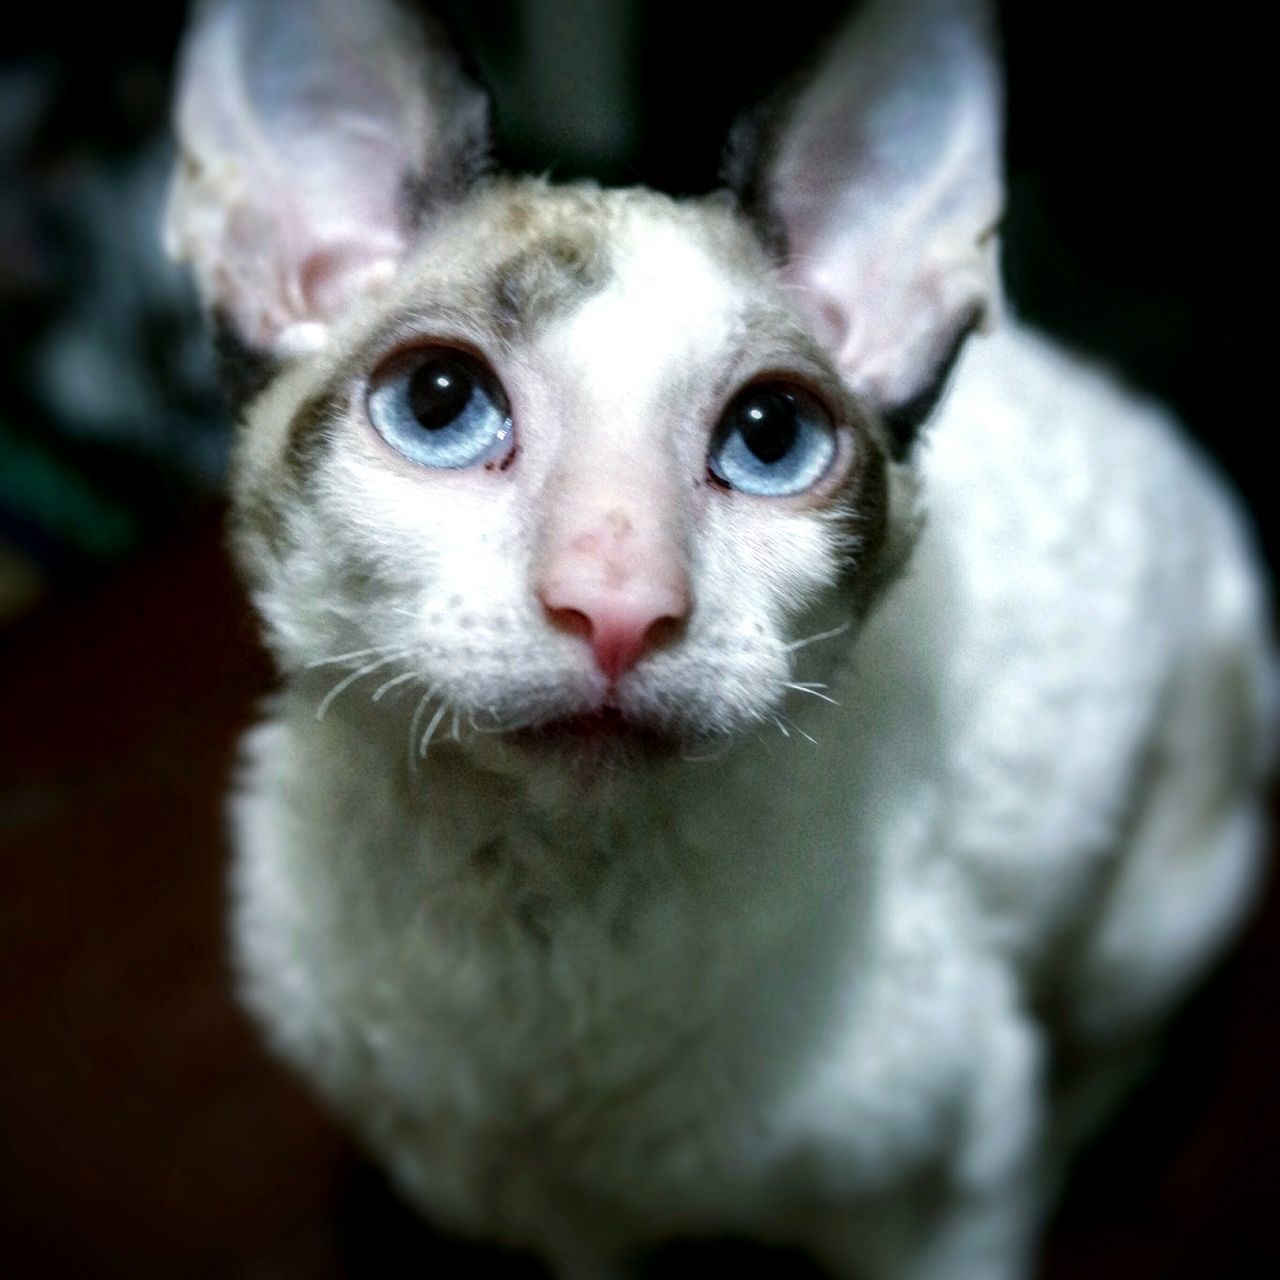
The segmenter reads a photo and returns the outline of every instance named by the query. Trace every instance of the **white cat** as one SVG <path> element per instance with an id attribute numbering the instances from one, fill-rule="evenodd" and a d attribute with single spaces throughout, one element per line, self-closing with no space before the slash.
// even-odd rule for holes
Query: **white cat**
<path id="1" fill-rule="evenodd" d="M 241 365 L 233 540 L 284 680 L 265 724 L 250 734 L 235 813 L 234 938 L 242 994 L 277 1050 L 320 1090 L 426 1215 L 461 1232 L 539 1251 L 564 1277 L 617 1275 L 638 1251 L 666 1238 L 728 1231 L 803 1245 L 843 1276 L 912 1280 L 999 1280 L 1026 1274 L 1061 1159 L 1246 910 L 1262 851 L 1260 796 L 1277 688 L 1261 575 L 1234 501 L 1161 410 L 1001 314 L 997 265 L 1000 89 L 983 6 L 975 0 L 876 1 L 841 37 L 807 89 L 764 131 L 757 164 L 737 148 L 738 195 L 691 200 L 485 173 L 485 105 L 435 31 L 392 2 L 212 0 L 200 7 L 183 59 L 177 111 L 182 154 L 167 231 Z"/>

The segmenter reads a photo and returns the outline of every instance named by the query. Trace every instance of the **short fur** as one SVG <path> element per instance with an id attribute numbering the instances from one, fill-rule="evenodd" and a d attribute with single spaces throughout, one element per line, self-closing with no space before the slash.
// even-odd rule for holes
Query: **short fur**
<path id="1" fill-rule="evenodd" d="M 268 115 L 252 146 L 208 105 L 241 27 L 293 49 L 290 23 L 346 23 L 340 4 L 207 3 L 188 47 L 179 129 L 187 151 L 170 237 L 196 263 L 210 306 L 235 317 L 280 369 L 242 413 L 233 481 L 234 541 L 284 682 L 248 741 L 236 795 L 233 930 L 240 991 L 277 1052 L 314 1084 L 423 1213 L 456 1230 L 541 1252 L 566 1278 L 619 1275 L 636 1252 L 672 1236 L 735 1232 L 807 1246 L 839 1275 L 885 1280 L 1011 1280 L 1026 1273 L 1063 1158 L 1174 1004 L 1220 950 L 1248 906 L 1262 851 L 1260 787 L 1273 735 L 1276 680 L 1265 589 L 1236 503 L 1163 411 L 1009 319 L 964 343 L 974 315 L 999 315 L 991 283 L 991 175 L 955 188 L 890 287 L 858 274 L 886 257 L 814 217 L 813 196 L 775 189 L 779 217 L 801 219 L 811 248 L 780 261 L 734 202 L 482 176 L 437 206 L 386 266 L 333 275 L 339 292 L 300 302 L 308 254 L 335 261 L 323 222 L 273 222 L 280 260 L 264 274 L 242 229 L 276 217 L 251 166 L 292 164 L 291 129 L 374 136 L 341 116 L 282 114 L 269 58 L 240 86 Z M 484 355 L 510 397 L 516 445 L 501 465 L 433 472 L 392 451 L 365 417 L 366 385 L 396 352 L 441 342 Z M 830 406 L 840 428 L 833 472 L 807 493 L 775 500 L 728 491 L 707 477 L 707 443 L 725 403 L 761 375 L 802 382 Z M 573 557 L 688 582 L 693 609 L 608 690 L 584 643 L 541 607 L 536 586 Z M 905 58 L 945 56 L 966 103 L 993 104 L 989 57 L 961 0 L 924 0 L 902 27 L 883 4 L 868 28 Z M 588 750 L 538 742 L 537 725 L 598 709 L 606 696 L 641 734 Z M 914 447 L 879 416 L 932 388 L 954 347 L 955 374 Z M 851 183 L 887 212 L 858 223 L 871 235 L 920 202 L 850 161 Z M 842 90 L 837 57 L 813 91 L 825 113 Z M 807 173 L 803 124 L 778 173 Z M 655 758 L 643 744 L 653 734 L 681 748 Z M 869 137 L 894 113 L 868 104 Z M 276 129 L 278 155 L 252 150 Z M 876 324 L 855 311 L 884 298 Z"/>

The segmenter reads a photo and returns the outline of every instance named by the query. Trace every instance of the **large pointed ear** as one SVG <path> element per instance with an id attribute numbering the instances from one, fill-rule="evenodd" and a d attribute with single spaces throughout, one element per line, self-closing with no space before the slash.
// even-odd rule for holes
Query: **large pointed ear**
<path id="1" fill-rule="evenodd" d="M 171 254 L 192 264 L 205 305 L 244 347 L 271 354 L 323 342 L 329 323 L 360 295 L 389 278 L 430 205 L 466 186 L 487 153 L 487 99 L 469 80 L 435 27 L 388 0 L 201 0 L 180 57 L 175 122 L 181 154 L 167 214 L 166 239 Z"/>
<path id="2" fill-rule="evenodd" d="M 731 143 L 729 177 L 749 196 L 781 244 L 786 270 L 801 305 L 849 384 L 879 410 L 902 451 L 931 407 L 965 336 L 999 308 L 996 226 L 1002 210 L 1001 153 L 1001 87 L 990 14 L 982 0 L 870 0 L 835 42 L 811 81 L 773 121 L 765 113 L 754 144 Z"/>

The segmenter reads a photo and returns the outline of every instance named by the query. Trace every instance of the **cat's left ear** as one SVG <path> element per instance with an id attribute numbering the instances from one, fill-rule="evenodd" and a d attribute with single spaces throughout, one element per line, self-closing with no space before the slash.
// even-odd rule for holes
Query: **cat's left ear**
<path id="1" fill-rule="evenodd" d="M 731 144 L 728 175 L 780 241 L 786 276 L 796 290 L 796 300 L 850 385 L 878 410 L 903 454 L 935 400 L 966 335 L 997 312 L 1000 300 L 996 230 L 1003 204 L 1000 157 L 1002 94 L 990 12 L 984 0 L 870 0 L 836 41 L 814 77 L 779 119 L 741 128 Z"/>
<path id="2" fill-rule="evenodd" d="M 435 28 L 393 0 L 201 0 L 181 53 L 175 110 L 180 156 L 167 215 L 166 242 L 172 256 L 191 262 L 205 305 L 243 346 L 267 355 L 321 343 L 331 321 L 361 295 L 390 277 L 431 204 L 456 195 L 485 163 L 488 141 L 488 104 Z"/>

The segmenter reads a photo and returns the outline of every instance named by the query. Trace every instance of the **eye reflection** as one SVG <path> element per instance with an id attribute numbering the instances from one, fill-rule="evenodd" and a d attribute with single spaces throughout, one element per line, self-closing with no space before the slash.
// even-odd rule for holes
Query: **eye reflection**
<path id="1" fill-rule="evenodd" d="M 385 441 L 410 460 L 432 468 L 463 469 L 503 455 L 509 447 L 512 426 L 509 406 L 495 375 L 476 357 L 449 348 L 430 348 L 398 362 L 388 376 L 372 385 L 367 398 L 368 417 Z"/>
<path id="2" fill-rule="evenodd" d="M 758 383 L 745 388 L 728 406 L 713 435 L 707 462 L 712 475 L 723 484 L 738 491 L 765 496 L 788 496 L 808 489 L 828 471 L 836 452 L 836 430 L 830 414 L 816 397 L 801 388 L 787 383 Z"/>

